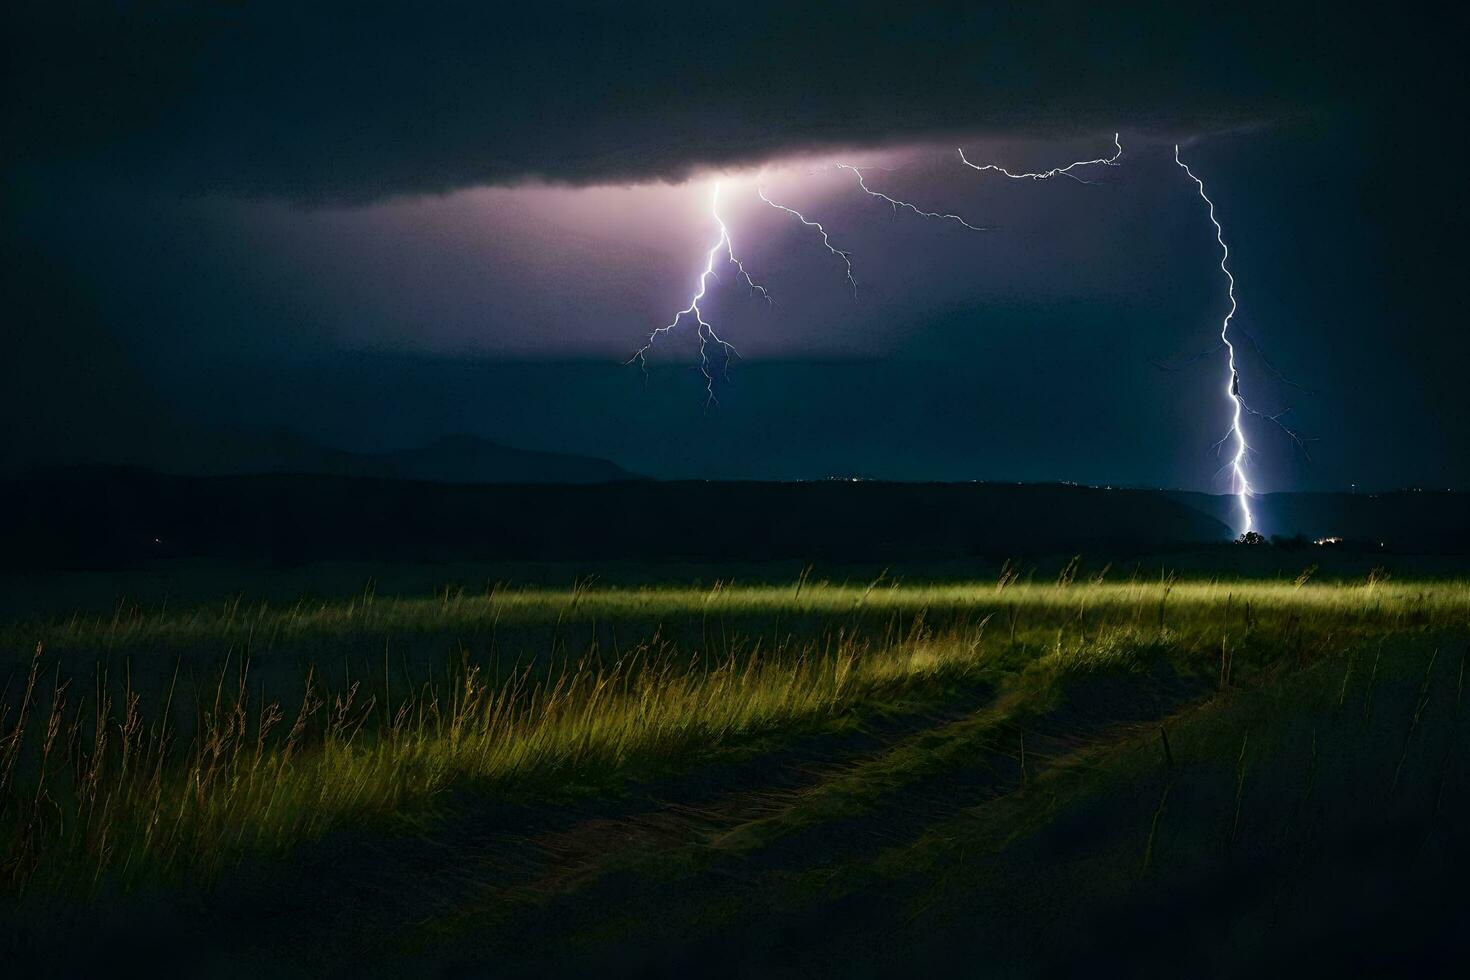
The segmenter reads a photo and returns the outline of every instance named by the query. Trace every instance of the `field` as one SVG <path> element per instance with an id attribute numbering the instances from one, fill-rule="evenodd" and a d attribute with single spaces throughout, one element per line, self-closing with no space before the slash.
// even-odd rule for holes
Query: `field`
<path id="1" fill-rule="evenodd" d="M 226 599 L 13 619 L 0 627 L 7 686 L 0 702 L 0 907 L 12 959 L 62 976 L 124 958 L 160 975 L 648 975 L 857 975 L 932 970 L 989 976 L 1060 974 L 1106 962 L 1108 973 L 1228 975 L 1267 964 L 1307 974 L 1378 965 L 1434 971 L 1464 953 L 1461 874 L 1470 864 L 1464 675 L 1470 644 L 1470 581 L 1366 575 L 1223 579 L 1085 569 L 1074 561 L 1042 574 L 1008 568 L 983 581 L 827 580 L 811 573 L 760 584 L 515 586 L 297 601 Z"/>

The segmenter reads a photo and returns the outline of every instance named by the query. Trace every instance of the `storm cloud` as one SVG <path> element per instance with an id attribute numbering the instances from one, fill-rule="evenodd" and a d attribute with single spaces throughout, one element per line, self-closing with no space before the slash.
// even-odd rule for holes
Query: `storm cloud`
<path id="1" fill-rule="evenodd" d="M 644 475 L 742 479 L 857 474 L 895 479 L 1054 479 L 1218 489 L 1219 359 L 1188 359 L 1213 343 L 1224 303 L 1215 242 L 1197 194 L 1173 162 L 1174 141 L 1208 183 L 1226 226 L 1246 345 L 1251 399 L 1319 441 L 1308 460 L 1274 429 L 1254 426 L 1256 485 L 1269 489 L 1463 485 L 1470 478 L 1463 373 L 1470 356 L 1460 295 L 1470 191 L 1448 164 L 1470 155 L 1462 125 L 1466 12 L 1282 3 L 724 3 L 234 3 L 15 0 L 0 15 L 0 473 L 70 461 L 167 465 L 192 472 L 231 437 L 285 427 L 333 447 L 390 452 L 465 432 L 517 447 L 606 457 Z M 731 174 L 726 214 L 775 306 L 722 287 L 711 303 L 744 357 L 708 412 L 691 336 L 675 330 L 647 386 L 624 359 L 681 304 L 710 232 L 704 169 L 771 161 L 764 178 L 780 199 L 818 215 L 855 257 L 862 295 L 855 299 L 807 230 L 759 203 L 752 174 Z M 1027 169 L 1096 156 L 1121 129 L 1125 164 L 1091 185 L 1005 181 L 961 168 L 952 148 Z M 896 216 L 821 165 L 836 159 L 890 167 L 881 188 L 994 226 L 983 236 Z"/>
<path id="2" fill-rule="evenodd" d="M 804 149 L 873 145 L 949 134 L 1059 137 L 1128 130 L 1191 134 L 1292 117 L 1388 96 L 1375 79 L 1389 39 L 1383 29 L 1339 5 L 1030 2 L 927 5 L 859 2 L 813 5 L 763 2 L 718 5 L 650 3 L 236 4 L 23 3 L 9 14 L 6 137 L 15 171 L 161 191 L 273 197 L 305 202 L 360 202 L 396 195 L 535 180 L 575 183 L 676 180 L 701 167 L 755 161 Z"/>

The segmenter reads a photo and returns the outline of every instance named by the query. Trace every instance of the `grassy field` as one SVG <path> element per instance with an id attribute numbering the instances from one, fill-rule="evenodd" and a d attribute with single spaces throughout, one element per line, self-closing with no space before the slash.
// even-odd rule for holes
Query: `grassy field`
<path id="1" fill-rule="evenodd" d="M 1470 582 L 1386 578 L 1207 581 L 1156 575 L 1115 580 L 1066 564 L 1053 577 L 909 585 L 881 575 L 857 584 L 812 580 L 753 585 L 450 589 L 430 597 L 262 603 L 242 599 L 14 621 L 0 626 L 8 685 L 0 705 L 0 906 L 18 955 L 66 973 L 90 950 L 136 950 L 163 975 L 271 969 L 293 975 L 649 974 L 884 975 L 917 964 L 989 976 L 1064 971 L 1100 952 L 1138 972 L 1170 972 L 1170 956 L 1207 946 L 1220 973 L 1301 955 L 1359 922 L 1375 924 L 1302 967 L 1330 966 L 1333 956 L 1437 956 L 1464 902 L 1448 871 L 1466 866 L 1464 673 L 1470 641 Z"/>

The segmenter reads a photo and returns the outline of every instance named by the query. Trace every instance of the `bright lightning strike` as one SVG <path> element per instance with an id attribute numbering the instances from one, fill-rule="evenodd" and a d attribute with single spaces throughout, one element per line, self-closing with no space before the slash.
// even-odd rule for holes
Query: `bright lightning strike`
<path id="1" fill-rule="evenodd" d="M 1079 161 L 1043 172 L 1014 173 L 1003 167 L 995 164 L 975 164 L 966 158 L 963 148 L 957 148 L 961 160 L 963 164 L 977 171 L 989 171 L 998 173 L 1010 179 L 1046 180 L 1058 176 L 1065 176 L 1080 183 L 1089 184 L 1093 183 L 1071 172 L 1076 168 L 1099 165 L 1110 166 L 1117 166 L 1123 151 L 1118 133 L 1115 132 L 1114 141 L 1116 152 L 1110 157 Z"/>
<path id="2" fill-rule="evenodd" d="M 1214 203 L 1207 195 L 1203 183 L 1180 158 L 1178 144 L 1175 148 L 1175 161 L 1196 184 L 1199 195 L 1207 204 L 1211 221 L 1215 228 L 1217 241 L 1222 251 L 1220 266 L 1227 279 L 1230 308 L 1222 320 L 1220 337 L 1227 354 L 1229 376 L 1225 391 L 1232 404 L 1231 428 L 1222 442 L 1233 439 L 1234 453 L 1229 464 L 1232 471 L 1232 493 L 1237 497 L 1243 520 L 1242 533 L 1253 530 L 1254 518 L 1249 505 L 1252 490 L 1245 471 L 1245 462 L 1249 449 L 1242 426 L 1242 413 L 1248 410 L 1240 394 L 1239 375 L 1236 366 L 1235 349 L 1229 337 L 1230 323 L 1238 308 L 1234 292 L 1235 281 L 1228 267 L 1229 250 L 1223 238 L 1223 230 L 1215 215 Z"/>
<path id="3" fill-rule="evenodd" d="M 1242 426 L 1242 414 L 1249 413 L 1278 425 L 1305 451 L 1304 440 L 1281 421 L 1282 414 L 1270 415 L 1256 411 L 1241 396 L 1234 346 L 1229 337 L 1231 322 L 1237 310 L 1234 291 L 1235 281 L 1228 267 L 1229 250 L 1224 241 L 1222 228 L 1215 216 L 1213 203 L 1206 195 L 1202 181 L 1181 161 L 1176 144 L 1175 161 L 1196 183 L 1200 196 L 1208 204 L 1210 217 L 1222 252 L 1220 266 L 1227 278 L 1230 307 L 1221 324 L 1220 345 L 1191 359 L 1195 360 L 1214 353 L 1222 347 L 1227 351 L 1229 376 L 1226 392 L 1232 403 L 1232 422 L 1229 432 L 1216 444 L 1217 448 L 1234 439 L 1234 453 L 1227 467 L 1232 471 L 1232 492 L 1238 499 L 1244 525 L 1241 532 L 1253 530 L 1255 520 L 1248 502 L 1253 492 L 1245 471 L 1245 460 L 1250 451 Z M 977 171 L 998 173 L 1012 180 L 1045 180 L 1058 176 L 1065 176 L 1084 184 L 1093 183 L 1073 173 L 1078 168 L 1093 166 L 1116 166 L 1123 153 L 1119 133 L 1114 133 L 1115 153 L 1110 157 L 1078 161 L 1046 171 L 1016 173 L 996 164 L 975 164 L 966 157 L 963 148 L 958 149 L 962 163 Z"/>
<path id="4" fill-rule="evenodd" d="M 837 169 L 850 171 L 856 176 L 859 186 L 864 193 L 890 204 L 896 214 L 899 208 L 904 208 L 922 217 L 953 221 L 970 230 L 979 232 L 989 230 L 972 225 L 956 214 L 925 211 L 908 202 L 896 199 L 871 189 L 867 186 L 861 169 L 851 164 L 834 164 Z"/>
<path id="5" fill-rule="evenodd" d="M 761 200 L 773 208 L 790 214 L 807 227 L 815 228 L 828 252 L 843 261 L 845 268 L 845 277 L 852 290 L 855 299 L 857 292 L 857 284 L 853 275 L 850 253 L 833 246 L 827 232 L 821 223 L 810 219 L 797 210 L 773 201 L 766 195 L 763 188 L 758 187 L 757 192 Z"/>
<path id="6" fill-rule="evenodd" d="M 726 368 L 731 358 L 739 356 L 735 347 L 721 337 L 704 317 L 700 305 L 706 294 L 709 280 L 712 276 L 718 279 L 715 269 L 716 258 L 723 252 L 727 264 L 733 264 L 750 289 L 770 302 L 770 296 L 766 289 L 754 281 L 734 252 L 730 232 L 719 211 L 720 181 L 715 181 L 711 197 L 711 214 L 719 229 L 719 237 L 707 252 L 705 266 L 698 278 L 690 304 L 678 312 L 668 324 L 651 332 L 647 342 L 627 362 L 638 361 L 645 373 L 647 369 L 647 355 L 659 336 L 673 330 L 684 317 L 693 316 L 696 322 L 701 371 L 706 383 L 707 405 L 718 403 L 714 393 L 714 377 L 709 356 L 709 345 L 713 343 L 722 349 Z"/>
<path id="7" fill-rule="evenodd" d="M 731 359 L 739 356 L 738 350 L 721 336 L 704 316 L 701 304 L 706 295 L 710 277 L 719 278 L 715 270 L 716 261 L 722 256 L 727 264 L 733 264 L 750 289 L 770 302 L 771 298 L 765 288 L 754 281 L 734 251 L 729 230 L 719 211 L 720 184 L 717 180 L 712 188 L 711 215 L 719 229 L 719 236 L 707 252 L 704 267 L 699 276 L 689 305 L 677 312 L 670 322 L 651 331 L 645 344 L 634 353 L 627 363 L 638 362 L 646 375 L 648 354 L 660 336 L 673 330 L 687 317 L 694 318 L 699 342 L 700 369 L 704 379 L 708 405 L 718 404 L 714 392 L 715 379 L 710 354 L 711 345 L 718 347 L 723 355 L 723 367 L 727 371 Z M 958 215 L 923 210 L 912 204 L 873 190 L 867 186 L 861 168 L 847 164 L 836 164 L 834 168 L 853 172 L 863 193 L 889 203 L 895 214 L 902 207 L 921 217 L 953 221 L 972 231 L 988 230 L 971 224 Z M 757 192 L 762 201 L 771 207 L 792 215 L 805 226 L 816 229 L 825 248 L 844 263 L 845 277 L 856 297 L 856 281 L 853 275 L 850 253 L 833 245 L 824 226 L 792 208 L 772 201 L 759 186 Z"/>
<path id="8" fill-rule="evenodd" d="M 1229 309 L 1221 321 L 1218 346 L 1189 360 L 1197 360 L 1225 348 L 1228 374 L 1225 393 L 1231 404 L 1231 426 L 1217 446 L 1233 443 L 1233 452 L 1225 468 L 1231 470 L 1232 494 L 1237 498 L 1242 520 L 1242 532 L 1254 531 L 1255 521 L 1249 502 L 1254 493 L 1245 468 L 1251 451 L 1242 424 L 1244 414 L 1254 415 L 1278 426 L 1305 451 L 1305 441 L 1280 420 L 1285 413 L 1270 415 L 1253 409 L 1242 396 L 1235 344 L 1231 338 L 1232 321 L 1238 311 L 1234 277 L 1229 268 L 1229 252 L 1213 202 L 1207 194 L 1202 180 L 1182 161 L 1177 143 L 1173 159 L 1194 183 L 1205 204 L 1221 250 L 1220 267 L 1226 278 Z M 750 290 L 771 302 L 767 289 L 755 282 L 734 250 L 730 232 L 719 210 L 721 184 L 717 180 L 712 186 L 710 213 L 720 233 L 708 251 L 688 306 L 678 311 L 670 322 L 651 331 L 646 342 L 627 362 L 637 361 L 647 374 L 647 355 L 660 336 L 674 330 L 685 317 L 694 317 L 699 345 L 700 366 L 709 405 L 716 404 L 710 346 L 720 347 L 725 372 L 739 352 L 714 329 L 701 308 L 711 276 L 718 280 L 715 263 L 722 256 L 726 264 L 733 265 Z M 1077 161 L 1045 171 L 1016 173 L 996 164 L 975 164 L 966 157 L 963 148 L 957 148 L 963 165 L 979 172 L 994 172 L 1013 180 L 1046 180 L 1060 175 L 1085 184 L 1092 184 L 1072 171 L 1091 166 L 1117 166 L 1123 152 L 1119 134 L 1114 134 L 1115 153 L 1108 157 Z M 955 222 L 972 232 L 990 230 L 971 224 L 958 214 L 928 211 L 868 187 L 863 170 L 883 169 L 838 163 L 833 168 L 852 172 L 864 194 L 889 204 L 895 216 L 901 207 L 923 218 Z M 774 201 L 757 184 L 757 194 L 767 206 L 791 215 L 805 227 L 816 229 L 824 249 L 843 262 L 845 277 L 856 298 L 857 285 L 853 273 L 850 253 L 834 246 L 825 227 L 793 208 Z"/>

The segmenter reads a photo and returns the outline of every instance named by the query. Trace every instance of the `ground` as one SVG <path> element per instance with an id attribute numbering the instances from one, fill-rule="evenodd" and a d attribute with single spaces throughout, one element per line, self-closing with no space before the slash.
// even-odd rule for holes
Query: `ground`
<path id="1" fill-rule="evenodd" d="M 1344 566 L 1305 574 L 1178 573 L 1063 560 L 972 575 L 829 577 L 815 570 L 652 586 L 660 576 L 388 594 L 364 585 L 305 602 L 240 593 L 12 617 L 0 630 L 11 677 L 2 729 L 5 917 L 12 961 L 64 976 L 89 967 L 150 975 L 627 976 L 1149 975 L 1329 974 L 1345 969 L 1447 971 L 1463 955 L 1461 873 L 1470 865 L 1463 672 L 1470 647 L 1470 581 Z"/>

